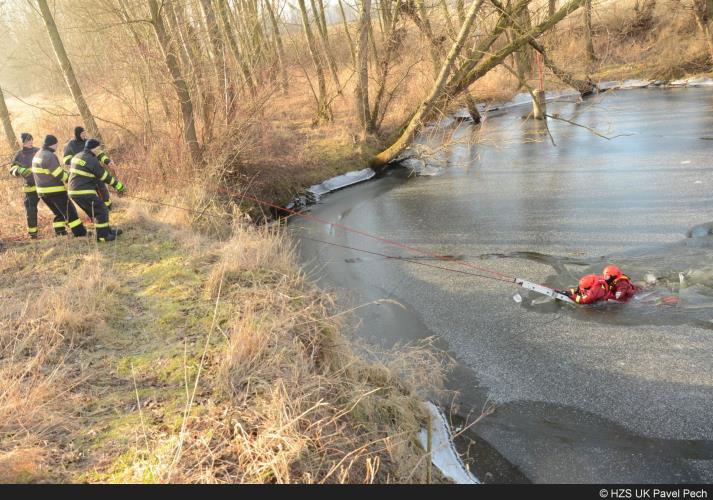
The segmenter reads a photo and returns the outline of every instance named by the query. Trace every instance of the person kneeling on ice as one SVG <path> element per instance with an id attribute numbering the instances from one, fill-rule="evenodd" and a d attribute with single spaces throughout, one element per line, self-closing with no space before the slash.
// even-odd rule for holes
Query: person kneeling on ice
<path id="1" fill-rule="evenodd" d="M 607 283 L 609 288 L 608 300 L 626 301 L 634 295 L 637 290 L 635 285 L 633 285 L 629 277 L 623 274 L 617 266 L 613 265 L 607 265 L 603 271 L 603 277 Z"/>
<path id="2" fill-rule="evenodd" d="M 119 229 L 112 229 L 109 225 L 109 213 L 104 201 L 97 194 L 97 188 L 100 183 L 104 183 L 114 188 L 121 195 L 125 189 L 124 185 L 104 168 L 97 157 L 97 153 L 101 143 L 95 139 L 88 139 L 85 144 L 83 151 L 72 157 L 70 164 L 71 168 L 68 183 L 68 193 L 71 198 L 94 222 L 97 241 L 106 242 L 114 241 L 118 235 L 123 232 Z"/>
<path id="3" fill-rule="evenodd" d="M 609 295 L 609 286 L 603 276 L 592 274 L 582 277 L 579 281 L 578 288 L 573 288 L 564 292 L 563 293 L 579 304 L 589 304 L 608 299 Z"/>

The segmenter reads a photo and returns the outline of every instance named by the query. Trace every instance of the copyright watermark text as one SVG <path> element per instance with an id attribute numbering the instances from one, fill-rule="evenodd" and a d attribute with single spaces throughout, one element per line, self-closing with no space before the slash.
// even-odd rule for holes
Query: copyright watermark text
<path id="1" fill-rule="evenodd" d="M 704 489 L 700 489 L 680 487 L 681 488 L 647 488 L 643 489 L 621 488 L 604 488 L 599 491 L 599 496 L 603 499 L 708 499 L 708 492 Z"/>

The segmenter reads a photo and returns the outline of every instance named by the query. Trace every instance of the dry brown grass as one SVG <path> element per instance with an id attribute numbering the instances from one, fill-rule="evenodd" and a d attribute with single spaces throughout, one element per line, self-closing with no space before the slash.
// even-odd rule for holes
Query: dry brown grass
<path id="1" fill-rule="evenodd" d="M 103 331 L 103 318 L 111 308 L 113 279 L 104 274 L 99 254 L 92 252 L 75 260 L 71 275 L 63 275 L 64 271 L 49 270 L 46 276 L 35 272 L 35 266 L 28 262 L 28 257 L 43 258 L 48 262 L 56 263 L 53 253 L 68 257 L 60 248 L 57 252 L 30 252 L 30 248 L 15 247 L 3 253 L 3 280 L 0 296 L 6 305 L 0 313 L 0 464 L 0 480 L 7 482 L 21 482 L 62 478 L 62 467 L 50 467 L 49 461 L 60 461 L 63 453 L 59 445 L 76 427 L 71 417 L 77 400 L 75 390 L 84 378 L 74 359 L 78 348 L 90 346 Z"/>
<path id="2" fill-rule="evenodd" d="M 203 192 L 183 193 L 182 204 L 208 207 L 202 215 L 173 208 L 120 200 L 120 213 L 111 217 L 128 230 L 115 247 L 97 247 L 87 240 L 44 239 L 32 244 L 11 244 L 0 260 L 0 298 L 10 306 L 0 312 L 0 459 L 1 481 L 183 482 L 385 482 L 425 480 L 425 465 L 416 438 L 422 412 L 418 397 L 427 370 L 430 389 L 438 390 L 445 364 L 423 346 L 397 354 L 371 355 L 369 361 L 355 354 L 354 347 L 344 334 L 332 300 L 307 282 L 295 262 L 293 247 L 279 229 L 253 226 L 239 217 L 228 227 L 230 238 L 216 238 L 206 222 L 222 205 L 208 203 Z M 30 256 L 42 258 L 47 267 L 30 266 Z M 74 268 L 73 275 L 53 270 Z"/>

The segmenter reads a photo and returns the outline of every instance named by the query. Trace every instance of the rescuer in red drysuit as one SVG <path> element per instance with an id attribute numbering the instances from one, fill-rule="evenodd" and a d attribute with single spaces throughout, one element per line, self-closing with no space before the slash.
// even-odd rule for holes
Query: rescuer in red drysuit
<path id="1" fill-rule="evenodd" d="M 632 284 L 630 278 L 622 273 L 618 267 L 614 265 L 607 265 L 603 271 L 603 276 L 609 287 L 609 294 L 608 299 L 624 302 L 633 296 L 637 291 L 636 286 Z"/>
<path id="2" fill-rule="evenodd" d="M 609 286 L 603 276 L 592 274 L 581 277 L 578 288 L 572 288 L 564 293 L 578 304 L 589 304 L 608 299 L 609 295 Z"/>

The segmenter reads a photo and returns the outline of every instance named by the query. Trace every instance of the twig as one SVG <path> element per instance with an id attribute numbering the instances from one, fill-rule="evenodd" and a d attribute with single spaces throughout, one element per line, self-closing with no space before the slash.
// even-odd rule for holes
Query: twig
<path id="1" fill-rule="evenodd" d="M 623 137 L 635 135 L 634 133 L 618 134 L 610 137 L 600 133 L 595 130 L 595 129 L 555 115 L 545 114 L 546 117 L 554 119 L 563 121 L 575 126 L 583 128 L 588 130 L 595 135 L 607 140 L 611 140 L 619 137 Z"/>
<path id="2" fill-rule="evenodd" d="M 3 88 L 4 92 L 26 105 L 56 117 L 80 117 L 81 115 L 77 113 L 72 113 L 60 106 L 57 107 L 66 113 L 58 113 L 51 110 L 28 102 Z M 138 140 L 138 137 L 129 129 L 113 121 L 94 115 L 93 115 L 95 119 L 102 121 L 115 126 L 130 134 L 134 139 Z"/>

